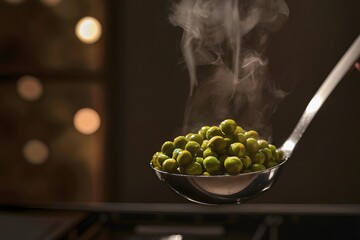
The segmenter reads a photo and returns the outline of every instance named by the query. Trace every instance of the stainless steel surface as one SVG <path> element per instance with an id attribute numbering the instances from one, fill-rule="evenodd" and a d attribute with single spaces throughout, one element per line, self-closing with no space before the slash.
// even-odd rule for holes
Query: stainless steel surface
<path id="1" fill-rule="evenodd" d="M 293 131 L 289 137 L 284 143 L 281 148 L 284 152 L 287 159 L 290 157 L 296 145 L 311 122 L 314 117 L 325 101 L 337 85 L 343 78 L 350 68 L 354 67 L 354 64 L 360 56 L 360 34 L 358 36 L 333 69 L 317 91 L 307 106 L 304 112 L 296 126 Z"/>
<path id="2" fill-rule="evenodd" d="M 231 176 L 222 175 L 214 176 L 190 175 L 173 174 L 154 169 L 157 176 L 160 180 L 164 182 L 173 190 L 190 201 L 203 204 L 239 204 L 254 197 L 260 193 L 270 188 L 277 178 L 281 169 L 278 164 L 278 166 L 264 170 L 265 171 L 247 173 Z"/>
<path id="3" fill-rule="evenodd" d="M 267 169 L 263 171 L 241 174 L 233 176 L 196 176 L 176 174 L 172 174 L 154 169 L 157 176 L 160 180 L 164 182 L 177 193 L 191 201 L 204 204 L 239 204 L 254 197 L 270 188 L 277 178 L 284 164 L 291 155 L 296 145 L 312 120 L 326 99 L 347 72 L 353 65 L 360 55 L 360 34 L 323 83 L 309 103 L 298 123 L 290 136 L 281 147 L 285 154 L 285 158 L 282 163 L 272 168 Z"/>

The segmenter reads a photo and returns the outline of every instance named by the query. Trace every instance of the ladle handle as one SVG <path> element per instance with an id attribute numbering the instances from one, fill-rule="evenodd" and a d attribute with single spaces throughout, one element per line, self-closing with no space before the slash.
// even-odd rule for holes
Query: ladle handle
<path id="1" fill-rule="evenodd" d="M 300 139 L 310 123 L 322 105 L 333 90 L 356 61 L 360 55 L 360 35 L 359 35 L 334 68 L 322 84 L 307 106 L 304 112 L 296 126 L 293 131 L 289 137 L 285 142 L 281 148 L 284 152 L 285 157 L 289 158 L 292 153 L 294 148 Z"/>

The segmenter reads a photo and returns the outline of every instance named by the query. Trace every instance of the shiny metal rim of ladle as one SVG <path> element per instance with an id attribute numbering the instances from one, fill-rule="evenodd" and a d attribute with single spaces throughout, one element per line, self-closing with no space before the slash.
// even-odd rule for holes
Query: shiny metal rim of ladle
<path id="1" fill-rule="evenodd" d="M 324 102 L 344 76 L 360 56 L 360 34 L 330 73 L 311 100 L 293 131 L 289 137 L 284 143 L 280 149 L 284 151 L 284 160 L 276 166 L 257 172 L 243 173 L 236 175 L 218 175 L 214 176 L 188 175 L 168 173 L 154 168 L 156 174 L 159 179 L 164 182 L 173 190 L 190 201 L 203 204 L 238 204 L 248 200 L 269 189 L 276 180 L 280 172 L 281 168 L 291 155 L 296 145 L 314 117 Z"/>

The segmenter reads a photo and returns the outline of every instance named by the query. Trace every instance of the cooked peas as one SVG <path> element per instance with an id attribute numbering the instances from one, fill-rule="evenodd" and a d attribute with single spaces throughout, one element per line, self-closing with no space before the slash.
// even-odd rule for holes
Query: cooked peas
<path id="1" fill-rule="evenodd" d="M 245 132 L 245 131 L 242 127 L 238 126 L 237 126 L 235 131 L 234 134 L 236 135 L 240 133 L 244 134 Z"/>
<path id="2" fill-rule="evenodd" d="M 273 167 L 277 165 L 277 162 L 273 161 L 268 161 L 270 162 L 266 162 L 265 166 L 268 168 L 269 168 Z"/>
<path id="3" fill-rule="evenodd" d="M 198 175 L 202 174 L 203 170 L 202 169 L 202 165 L 200 163 L 196 162 L 192 162 L 188 164 L 185 168 L 186 174 L 193 175 Z"/>
<path id="4" fill-rule="evenodd" d="M 234 133 L 237 127 L 237 125 L 235 121 L 231 119 L 227 119 L 222 122 L 221 122 L 219 126 L 221 131 L 225 134 L 229 135 Z"/>
<path id="5" fill-rule="evenodd" d="M 198 143 L 199 144 L 201 144 L 203 142 L 203 138 L 200 134 L 190 133 L 191 134 L 187 134 L 185 138 L 189 141 L 194 141 Z"/>
<path id="6" fill-rule="evenodd" d="M 179 164 L 181 166 L 185 166 L 192 161 L 192 156 L 190 152 L 186 150 L 182 150 L 178 155 L 176 160 Z"/>
<path id="7" fill-rule="evenodd" d="M 269 143 L 269 148 L 271 151 L 273 156 L 277 155 L 276 154 L 276 147 L 274 145 L 270 144 Z"/>
<path id="8" fill-rule="evenodd" d="M 272 156 L 272 153 L 270 149 L 268 148 L 262 148 L 264 149 L 260 149 L 259 152 L 263 153 L 265 157 L 265 161 L 267 161 L 271 160 Z"/>
<path id="9" fill-rule="evenodd" d="M 212 137 L 209 141 L 207 146 L 211 149 L 211 150 L 220 152 L 221 150 L 225 149 L 226 145 L 226 142 L 223 137 L 219 136 L 216 136 Z"/>
<path id="10" fill-rule="evenodd" d="M 177 157 L 179 154 L 183 149 L 179 148 L 177 148 L 173 151 L 172 156 L 172 158 L 175 159 L 177 159 Z"/>
<path id="11" fill-rule="evenodd" d="M 247 144 L 246 143 L 247 138 L 244 133 L 240 133 L 237 135 L 238 141 L 239 142 L 243 144 Z"/>
<path id="12" fill-rule="evenodd" d="M 209 156 L 219 157 L 218 156 L 218 154 L 214 151 L 213 151 L 209 148 L 208 147 L 205 151 L 204 149 L 203 156 L 205 158 Z"/>
<path id="13" fill-rule="evenodd" d="M 200 150 L 200 146 L 198 142 L 194 141 L 189 141 L 185 146 L 185 150 L 189 151 L 192 155 L 194 155 Z"/>
<path id="14" fill-rule="evenodd" d="M 156 166 L 158 165 L 162 166 L 163 162 L 167 159 L 169 159 L 169 157 L 163 153 L 162 152 L 158 152 L 154 154 L 153 156 L 153 160 L 152 161 L 154 165 L 154 161 Z"/>
<path id="15" fill-rule="evenodd" d="M 251 165 L 251 170 L 254 171 L 261 171 L 266 169 L 264 165 L 260 163 L 255 163 Z"/>
<path id="16" fill-rule="evenodd" d="M 161 148 L 161 152 L 162 152 L 167 155 L 170 156 L 172 155 L 172 153 L 175 148 L 175 147 L 174 143 L 170 141 L 166 141 L 162 146 Z"/>
<path id="17" fill-rule="evenodd" d="M 268 142 L 265 140 L 262 139 L 258 140 L 259 147 L 260 149 L 267 148 L 268 148 Z"/>
<path id="18" fill-rule="evenodd" d="M 235 156 L 240 157 L 240 158 L 245 156 L 246 152 L 245 146 L 241 143 L 237 143 L 239 142 L 235 143 L 232 143 L 228 149 L 228 154 L 231 156 Z"/>
<path id="19" fill-rule="evenodd" d="M 252 162 L 257 163 L 261 163 L 262 165 L 265 161 L 265 155 L 263 153 L 259 152 L 258 152 L 254 154 L 253 155 L 251 159 L 252 159 Z"/>
<path id="20" fill-rule="evenodd" d="M 211 126 L 213 127 L 210 127 L 206 133 L 206 139 L 210 140 L 213 137 L 218 136 L 222 136 L 224 135 L 220 129 L 220 128 L 216 126 Z"/>
<path id="21" fill-rule="evenodd" d="M 276 160 L 279 162 L 284 160 L 284 152 L 282 150 L 278 149 L 275 151 L 277 152 L 277 156 Z"/>
<path id="22" fill-rule="evenodd" d="M 196 133 L 189 133 L 184 136 L 178 136 L 173 141 L 166 141 L 161 147 L 161 151 L 155 153 L 151 160 L 153 168 L 171 173 L 177 173 L 191 175 L 202 175 L 206 176 L 215 175 L 234 175 L 249 172 L 261 171 L 275 166 L 281 163 L 284 159 L 284 152 L 260 137 L 259 133 L 254 130 L 245 131 L 242 127 L 238 126 L 234 120 L 230 119 L 226 119 L 217 126 L 204 126 Z"/>
<path id="23" fill-rule="evenodd" d="M 206 139 L 206 132 L 209 130 L 210 126 L 203 126 L 198 132 L 199 135 L 204 139 Z"/>
<path id="24" fill-rule="evenodd" d="M 243 168 L 243 164 L 239 157 L 232 156 L 227 158 L 226 157 L 224 164 L 226 170 L 228 174 L 235 175 L 235 174 L 239 174 Z"/>
<path id="25" fill-rule="evenodd" d="M 203 150 L 207 148 L 207 145 L 209 141 L 208 140 L 204 140 L 201 145 L 201 149 L 203 149 Z"/>
<path id="26" fill-rule="evenodd" d="M 186 170 L 185 167 L 179 166 L 177 169 L 177 171 L 181 174 L 186 174 Z"/>
<path id="27" fill-rule="evenodd" d="M 183 136 L 179 136 L 174 139 L 174 144 L 176 148 L 179 148 L 184 149 L 186 144 L 187 144 L 188 140 Z"/>
<path id="28" fill-rule="evenodd" d="M 206 171 L 210 173 L 210 174 L 215 173 L 220 170 L 220 162 L 217 158 L 213 156 L 208 156 L 210 157 L 206 157 L 203 162 L 204 167 L 206 170 Z"/>
<path id="29" fill-rule="evenodd" d="M 258 139 L 260 138 L 258 132 L 254 130 L 250 130 L 250 131 L 245 132 L 245 135 L 247 138 L 251 138 Z"/>
<path id="30" fill-rule="evenodd" d="M 248 138 L 246 141 L 246 150 L 251 153 L 255 153 L 259 151 L 259 145 L 256 139 L 254 138 Z"/>
<path id="31" fill-rule="evenodd" d="M 163 162 L 162 169 L 164 171 L 172 173 L 176 173 L 177 171 L 178 166 L 179 168 L 179 164 L 177 163 L 175 159 L 172 159 L 170 158 L 168 159 Z"/>
<path id="32" fill-rule="evenodd" d="M 246 156 L 242 158 L 239 159 L 242 161 L 244 169 L 246 169 L 250 167 L 252 163 L 252 161 L 250 157 Z"/>
<path id="33" fill-rule="evenodd" d="M 202 157 L 196 157 L 195 160 L 197 162 L 202 165 L 203 165 L 203 162 L 204 158 Z"/>

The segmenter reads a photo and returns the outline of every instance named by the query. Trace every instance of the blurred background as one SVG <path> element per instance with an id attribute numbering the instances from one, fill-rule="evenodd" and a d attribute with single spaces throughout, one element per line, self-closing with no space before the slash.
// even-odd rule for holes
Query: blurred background
<path id="1" fill-rule="evenodd" d="M 133 0 L 113 1 L 77 0 L 0 0 L 0 202 L 5 203 L 32 202 L 83 202 L 180 203 L 186 201 L 171 191 L 157 179 L 149 164 L 151 157 L 160 147 L 163 142 L 181 134 L 186 101 L 189 95 L 189 84 L 187 71 L 183 63 L 180 47 L 182 30 L 171 25 L 168 20 L 171 1 L 160 0 L 148 1 Z M 313 95 L 340 58 L 360 32 L 360 4 L 359 0 L 309 1 L 287 0 L 291 15 L 283 28 L 271 36 L 267 51 L 270 77 L 291 93 L 280 104 L 272 118 L 273 140 L 276 145 L 281 145 L 289 135 Z M 304 135 L 277 182 L 271 189 L 252 201 L 267 203 L 360 203 L 360 162 L 358 149 L 360 132 L 360 73 L 355 71 L 350 71 L 328 99 Z"/>

